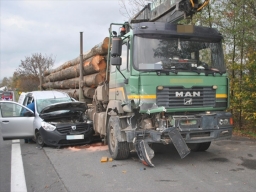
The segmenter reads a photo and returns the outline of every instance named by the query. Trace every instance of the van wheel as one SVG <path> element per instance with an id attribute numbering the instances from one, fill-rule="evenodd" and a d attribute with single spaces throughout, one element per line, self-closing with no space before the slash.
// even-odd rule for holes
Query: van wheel
<path id="1" fill-rule="evenodd" d="M 211 143 L 212 142 L 206 142 L 204 143 L 187 143 L 187 146 L 192 150 L 190 151 L 196 152 L 200 152 L 205 151 L 210 147 Z"/>
<path id="2" fill-rule="evenodd" d="M 36 142 L 38 145 L 42 147 L 46 145 L 45 144 L 42 136 L 38 131 L 36 134 Z"/>
<path id="3" fill-rule="evenodd" d="M 111 116 L 108 123 L 107 132 L 108 146 L 110 154 L 113 159 L 118 160 L 126 159 L 129 157 L 130 151 L 129 147 L 129 143 L 125 141 L 123 142 L 118 141 L 116 135 L 115 131 L 118 130 L 122 129 L 121 128 L 119 117 L 113 116 Z"/>

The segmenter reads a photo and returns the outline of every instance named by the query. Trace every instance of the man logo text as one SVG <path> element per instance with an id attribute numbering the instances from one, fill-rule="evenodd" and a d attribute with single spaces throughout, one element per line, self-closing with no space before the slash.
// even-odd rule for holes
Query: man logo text
<path id="1" fill-rule="evenodd" d="M 196 91 L 192 92 L 184 92 L 186 93 L 182 92 L 175 92 L 175 96 L 178 97 L 200 97 L 200 92 L 194 92 Z"/>

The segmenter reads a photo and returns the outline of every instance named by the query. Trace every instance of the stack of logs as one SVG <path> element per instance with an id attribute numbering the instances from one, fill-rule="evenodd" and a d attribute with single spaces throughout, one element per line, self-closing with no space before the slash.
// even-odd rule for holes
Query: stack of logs
<path id="1" fill-rule="evenodd" d="M 107 56 L 109 38 L 105 38 L 102 43 L 95 46 L 89 51 L 83 55 L 83 93 L 85 98 L 87 102 L 92 100 L 96 87 L 100 84 L 105 81 L 106 75 L 106 54 Z M 44 80 L 43 89 L 52 89 L 57 90 L 68 93 L 72 97 L 79 100 L 79 91 L 80 61 L 80 57 L 77 57 L 76 59 L 66 62 L 57 68 L 50 70 L 44 72 Z"/>

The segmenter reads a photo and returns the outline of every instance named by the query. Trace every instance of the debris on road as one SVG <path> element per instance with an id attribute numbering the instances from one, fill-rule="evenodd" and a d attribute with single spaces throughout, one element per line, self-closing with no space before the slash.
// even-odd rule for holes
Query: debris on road
<path id="1" fill-rule="evenodd" d="M 108 162 L 108 157 L 102 157 L 101 159 L 101 163 L 106 162 Z"/>

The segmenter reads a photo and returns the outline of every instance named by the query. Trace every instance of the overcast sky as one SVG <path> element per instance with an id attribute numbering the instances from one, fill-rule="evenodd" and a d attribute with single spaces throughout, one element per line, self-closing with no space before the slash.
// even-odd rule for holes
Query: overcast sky
<path id="1" fill-rule="evenodd" d="M 103 1 L 97 0 L 14 0 L 0 0 L 0 73 L 0 80 L 6 77 L 11 77 L 21 62 L 26 56 L 30 56 L 34 53 L 38 53 L 56 56 L 54 68 L 62 64 L 79 56 L 80 52 L 80 32 L 83 32 L 84 53 L 97 44 L 103 41 L 104 38 L 108 36 L 108 30 L 110 23 L 122 23 L 127 20 L 120 12 L 120 6 L 118 0 L 107 0 Z"/>

